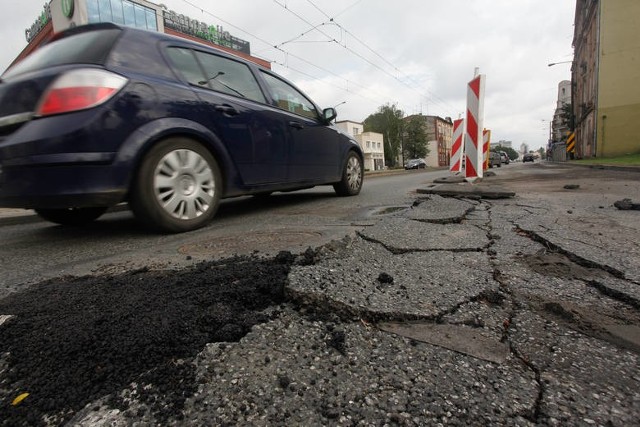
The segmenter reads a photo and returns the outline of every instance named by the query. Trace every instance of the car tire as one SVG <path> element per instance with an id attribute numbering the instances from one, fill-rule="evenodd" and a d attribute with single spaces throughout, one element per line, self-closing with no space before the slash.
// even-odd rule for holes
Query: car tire
<path id="1" fill-rule="evenodd" d="M 184 232 L 202 227 L 212 219 L 218 208 L 223 186 L 220 169 L 214 157 L 202 144 L 187 138 L 175 137 L 160 141 L 143 158 L 132 186 L 130 205 L 136 217 L 143 223 L 154 229 L 166 232 Z"/>
<path id="2" fill-rule="evenodd" d="M 341 181 L 333 185 L 335 191 L 338 196 L 353 196 L 359 194 L 363 185 L 364 170 L 362 162 L 359 156 L 354 151 L 350 151 L 343 168 Z"/>
<path id="3" fill-rule="evenodd" d="M 84 208 L 45 209 L 35 209 L 36 213 L 42 218 L 48 221 L 62 225 L 71 226 L 85 225 L 95 220 L 103 214 L 107 209 L 107 207 L 86 207 Z"/>

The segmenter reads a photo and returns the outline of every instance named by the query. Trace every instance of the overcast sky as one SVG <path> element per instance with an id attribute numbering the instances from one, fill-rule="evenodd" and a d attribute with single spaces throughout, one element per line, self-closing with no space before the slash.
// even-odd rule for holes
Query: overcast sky
<path id="1" fill-rule="evenodd" d="M 252 54 L 272 62 L 272 69 L 291 80 L 322 107 L 338 105 L 338 120 L 362 121 L 384 104 L 395 104 L 408 115 L 418 113 L 458 118 L 466 109 L 466 85 L 473 77 L 476 66 L 486 77 L 484 112 L 484 127 L 492 130 L 492 141 L 511 140 L 516 150 L 524 141 L 532 150 L 546 145 L 556 103 L 558 82 L 570 79 L 570 63 L 547 67 L 551 62 L 571 61 L 575 0 L 398 0 L 393 2 L 383 0 L 161 0 L 168 8 L 211 25 L 221 25 L 233 35 L 250 42 Z M 26 45 L 25 31 L 42 11 L 44 0 L 11 1 L 11 9 L 5 7 L 0 19 L 0 70 L 4 70 Z"/>

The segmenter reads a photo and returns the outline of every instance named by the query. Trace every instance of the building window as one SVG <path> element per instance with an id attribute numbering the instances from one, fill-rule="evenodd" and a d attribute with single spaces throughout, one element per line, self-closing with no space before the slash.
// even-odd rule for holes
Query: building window
<path id="1" fill-rule="evenodd" d="M 157 20 L 155 10 L 135 3 L 128 0 L 86 0 L 89 23 L 108 22 L 113 22 L 117 24 L 131 26 L 144 29 L 158 31 Z"/>
<path id="2" fill-rule="evenodd" d="M 359 134 L 359 129 L 357 127 L 353 127 L 352 134 L 355 136 Z"/>
<path id="3" fill-rule="evenodd" d="M 371 148 L 371 143 L 370 141 L 366 141 L 366 148 Z"/>
<path id="4" fill-rule="evenodd" d="M 377 148 L 380 149 L 381 149 L 381 144 L 379 141 L 377 144 Z"/>

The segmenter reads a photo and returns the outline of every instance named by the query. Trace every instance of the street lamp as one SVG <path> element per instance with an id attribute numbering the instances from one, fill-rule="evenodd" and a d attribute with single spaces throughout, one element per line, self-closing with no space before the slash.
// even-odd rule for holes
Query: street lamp
<path id="1" fill-rule="evenodd" d="M 571 60 L 569 61 L 563 61 L 559 62 L 549 63 L 548 66 L 549 67 L 560 64 L 568 63 L 572 63 L 573 61 Z"/>
<path id="2" fill-rule="evenodd" d="M 345 101 L 339 103 L 333 106 L 333 108 L 335 108 L 346 103 L 347 103 L 346 99 Z"/>
<path id="3" fill-rule="evenodd" d="M 552 129 L 553 120 L 541 119 L 542 122 L 549 122 L 549 141 L 547 142 L 552 142 L 553 139 L 552 134 L 553 136 Z"/>

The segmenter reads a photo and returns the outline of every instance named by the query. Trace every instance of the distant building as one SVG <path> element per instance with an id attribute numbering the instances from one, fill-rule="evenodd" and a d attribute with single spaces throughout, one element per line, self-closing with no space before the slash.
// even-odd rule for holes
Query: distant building
<path id="1" fill-rule="evenodd" d="M 576 0 L 573 46 L 575 51 L 572 67 L 573 101 L 572 106 L 575 121 L 576 143 L 576 158 L 612 156 L 640 152 L 640 137 L 637 129 L 638 117 L 640 117 L 640 68 L 637 61 L 640 54 L 640 27 L 637 23 L 637 19 L 640 14 L 640 0 L 628 0 L 604 1 L 598 0 Z"/>
<path id="2" fill-rule="evenodd" d="M 425 159 L 428 166 L 435 167 L 441 167 L 448 166 L 450 162 L 451 151 L 453 135 L 453 123 L 451 117 L 442 118 L 438 116 L 424 115 L 419 114 L 406 117 L 404 118 L 405 122 L 415 117 L 421 118 L 424 122 L 427 139 L 427 146 L 429 152 Z"/>
<path id="3" fill-rule="evenodd" d="M 524 143 L 523 142 L 520 146 L 520 150 L 519 152 L 520 154 L 524 154 L 529 152 L 529 148 L 528 144 Z"/>
<path id="4" fill-rule="evenodd" d="M 165 5 L 152 3 L 145 0 L 52 0 L 46 3 L 30 27 L 25 29 L 25 36 L 28 44 L 16 58 L 12 64 L 22 59 L 46 42 L 55 34 L 71 27 L 100 22 L 111 22 L 121 25 L 136 27 L 152 31 L 157 31 L 204 43 L 244 58 L 267 68 L 271 68 L 270 62 L 250 55 L 250 42 L 234 37 L 220 25 L 212 25 L 190 18 L 167 9 Z"/>
<path id="5" fill-rule="evenodd" d="M 552 123 L 552 129 L 551 142 L 557 142 L 565 140 L 570 130 L 569 124 L 565 118 L 563 118 L 563 110 L 566 106 L 571 105 L 571 82 L 568 80 L 563 80 L 558 85 L 557 103 Z"/>
<path id="6" fill-rule="evenodd" d="M 364 168 L 371 171 L 382 170 L 385 168 L 384 161 L 384 140 L 382 134 L 373 132 L 364 132 L 364 127 L 362 123 L 350 121 L 337 121 L 336 127 L 346 133 L 354 137 L 364 152 Z"/>
<path id="7" fill-rule="evenodd" d="M 495 148 L 499 146 L 506 148 L 512 148 L 512 141 L 508 140 L 498 140 L 500 141 L 490 143 L 490 147 L 491 149 Z"/>

